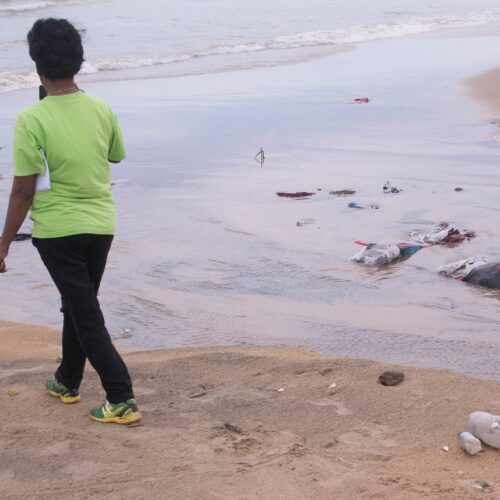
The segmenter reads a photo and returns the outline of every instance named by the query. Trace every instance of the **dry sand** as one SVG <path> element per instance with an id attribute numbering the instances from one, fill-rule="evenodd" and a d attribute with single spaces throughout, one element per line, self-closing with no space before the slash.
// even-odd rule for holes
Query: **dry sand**
<path id="1" fill-rule="evenodd" d="M 1 499 L 130 499 L 404 499 L 431 498 L 447 499 L 500 498 L 500 452 L 490 448 L 475 457 L 468 456 L 457 446 L 456 433 L 464 429 L 469 412 L 480 409 L 500 413 L 500 383 L 476 379 L 449 372 L 405 367 L 406 380 L 398 387 L 384 387 L 377 383 L 378 374 L 390 367 L 369 361 L 327 357 L 300 349 L 234 347 L 142 352 L 128 352 L 125 356 L 135 380 L 136 393 L 144 416 L 143 424 L 132 427 L 97 424 L 86 415 L 103 394 L 95 373 L 88 368 L 82 389 L 82 403 L 66 406 L 43 392 L 43 382 L 54 371 L 60 351 L 58 333 L 45 328 L 3 323 L 0 327 L 0 402 L 2 421 L 0 436 L 0 493 Z M 480 491 L 476 480 L 492 482 L 491 492 Z M 327 389 L 333 382 L 337 384 L 337 392 Z M 440 449 L 449 445 L 449 453 Z"/>

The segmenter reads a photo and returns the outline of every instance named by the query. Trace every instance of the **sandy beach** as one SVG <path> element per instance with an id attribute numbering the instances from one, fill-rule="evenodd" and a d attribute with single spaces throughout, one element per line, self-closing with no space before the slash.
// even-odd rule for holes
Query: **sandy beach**
<path id="1" fill-rule="evenodd" d="M 479 409 L 495 411 L 500 407 L 500 383 L 475 379 L 454 373 L 403 367 L 407 379 L 397 387 L 385 387 L 376 382 L 381 371 L 398 368 L 369 361 L 324 356 L 305 350 L 286 348 L 246 348 L 232 347 L 126 352 L 126 358 L 136 382 L 136 391 L 144 417 L 143 424 L 129 428 L 99 425 L 87 418 L 88 409 L 103 395 L 95 373 L 88 369 L 82 388 L 82 403 L 66 406 L 43 392 L 43 380 L 51 375 L 60 352 L 58 332 L 42 327 L 4 323 L 0 327 L 0 403 L 3 409 L 0 436 L 0 496 L 4 499 L 84 499 L 93 496 L 110 499 L 303 499 L 307 498 L 330 499 L 456 499 L 497 498 L 500 485 L 497 450 L 489 449 L 471 458 L 459 448 L 456 435 L 465 428 L 469 412 Z"/>
<path id="2" fill-rule="evenodd" d="M 457 433 L 466 429 L 469 413 L 479 410 L 500 414 L 500 294 L 437 275 L 438 266 L 471 256 L 498 259 L 500 70 L 496 68 L 500 13 L 475 12 L 466 0 L 456 0 L 448 6 L 423 0 L 420 13 L 400 11 L 400 2 L 334 2 L 314 9 L 301 0 L 277 7 L 263 23 L 255 4 L 245 3 L 243 28 L 226 15 L 230 3 L 199 2 L 171 17 L 174 0 L 151 0 L 138 17 L 136 1 L 68 2 L 63 11 L 58 2 L 44 2 L 47 12 L 70 13 L 89 25 L 89 56 L 82 80 L 84 90 L 108 101 L 118 114 L 127 143 L 128 159 L 111 170 L 118 212 L 118 229 L 99 296 L 109 331 L 129 365 L 144 422 L 128 427 L 96 424 L 87 415 L 104 397 L 96 372 L 87 366 L 80 404 L 64 405 L 44 392 L 44 381 L 53 374 L 60 356 L 60 298 L 29 240 L 13 244 L 7 260 L 8 272 L 1 276 L 0 345 L 0 499 L 35 499 L 302 500 L 316 499 L 447 500 L 500 498 L 499 451 L 489 447 L 472 457 L 459 448 Z M 0 196 L 6 201 L 12 174 L 12 133 L 17 113 L 37 100 L 36 79 L 20 35 L 31 11 L 15 0 L 9 0 L 11 12 L 0 6 L 0 49 L 10 56 L 0 76 Z M 478 234 L 460 245 L 438 245 L 424 249 L 405 261 L 376 270 L 353 263 L 356 242 L 406 242 L 411 231 L 427 228 L 445 220 Z M 377 378 L 384 370 L 403 370 L 406 379 L 396 387 L 382 387 Z M 314 192 L 303 200 L 279 198 L 277 192 Z M 387 180 L 402 190 L 392 197 L 381 190 Z M 352 210 L 349 202 L 378 205 L 378 210 Z M 265 164 L 254 161 L 259 148 L 265 149 Z M 329 194 L 344 188 L 355 192 L 347 197 Z M 485 10 L 495 7 L 491 0 L 477 0 Z M 120 34 L 141 31 L 140 41 Z"/>

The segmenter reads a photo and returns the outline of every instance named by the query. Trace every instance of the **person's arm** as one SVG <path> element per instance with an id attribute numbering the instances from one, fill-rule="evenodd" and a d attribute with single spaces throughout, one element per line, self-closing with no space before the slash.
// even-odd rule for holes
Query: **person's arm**
<path id="1" fill-rule="evenodd" d="M 2 236 L 0 240 L 0 273 L 6 272 L 6 267 L 5 260 L 8 254 L 10 245 L 19 230 L 25 219 L 31 206 L 35 190 L 36 180 L 37 175 L 29 175 L 25 176 L 15 176 L 9 200 L 9 204 Z"/>

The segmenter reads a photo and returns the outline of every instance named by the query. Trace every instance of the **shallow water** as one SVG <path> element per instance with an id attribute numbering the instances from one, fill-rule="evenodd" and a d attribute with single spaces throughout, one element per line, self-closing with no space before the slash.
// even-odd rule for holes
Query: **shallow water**
<path id="1" fill-rule="evenodd" d="M 366 44 L 360 49 L 301 64 L 248 71 L 139 82 L 95 83 L 87 89 L 109 100 L 119 114 L 128 143 L 129 160 L 114 169 L 120 224 L 100 298 L 113 336 L 123 342 L 146 347 L 169 347 L 222 344 L 298 344 L 330 353 L 453 369 L 486 377 L 499 378 L 499 295 L 439 277 L 434 270 L 444 263 L 475 254 L 498 260 L 498 216 L 499 152 L 486 110 L 467 96 L 460 79 L 497 64 L 498 36 L 441 36 L 431 35 Z M 13 246 L 9 272 L 2 279 L 2 319 L 59 325 L 58 297 L 29 242 Z M 436 247 L 423 250 L 407 261 L 379 270 L 366 269 L 349 261 L 357 248 L 353 241 L 405 241 L 410 230 L 447 219 L 479 233 L 477 239 L 454 248 Z M 1 173 L 9 172 L 10 126 L 19 107 L 34 98 L 32 91 L 20 91 L 0 100 L 7 119 L 2 130 Z M 277 198 L 276 191 L 316 191 L 312 199 L 300 201 Z M 350 200 L 379 203 L 382 209 L 357 211 L 346 208 Z M 381 187 L 388 179 L 404 190 L 400 195 L 384 196 Z M 339 198 L 328 195 L 329 189 L 356 188 L 356 197 Z M 252 156 L 263 146 L 267 159 L 262 169 Z M 367 95 L 372 101 L 367 105 L 352 105 L 352 98 Z M 297 220 L 315 218 L 315 223 L 298 228 Z M 0 180 L 3 200 L 9 185 Z"/>

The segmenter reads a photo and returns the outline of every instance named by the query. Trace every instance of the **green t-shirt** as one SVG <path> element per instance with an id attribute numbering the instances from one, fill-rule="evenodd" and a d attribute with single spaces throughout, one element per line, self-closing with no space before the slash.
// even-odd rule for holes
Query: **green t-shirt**
<path id="1" fill-rule="evenodd" d="M 14 176 L 24 176 L 45 173 L 45 163 L 40 149 L 45 155 L 49 166 L 50 189 L 36 192 L 31 206 L 31 217 L 34 222 L 33 236 L 37 238 L 53 238 L 81 234 L 115 234 L 115 207 L 110 185 L 110 170 L 109 161 L 122 161 L 126 155 L 119 123 L 114 113 L 105 102 L 81 92 L 59 96 L 50 96 L 20 113 L 16 123 L 14 135 Z"/>

